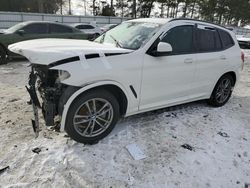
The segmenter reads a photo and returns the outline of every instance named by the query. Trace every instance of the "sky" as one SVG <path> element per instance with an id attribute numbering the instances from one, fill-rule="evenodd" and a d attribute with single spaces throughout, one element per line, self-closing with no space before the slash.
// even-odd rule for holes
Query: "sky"
<path id="1" fill-rule="evenodd" d="M 72 0 L 72 11 L 74 15 L 85 15 L 85 3 L 86 5 L 86 15 L 91 15 L 92 13 L 92 8 L 89 7 L 92 5 L 92 0 Z M 100 0 L 96 0 L 97 3 L 102 1 Z M 106 0 L 106 2 L 110 3 L 110 0 Z"/>

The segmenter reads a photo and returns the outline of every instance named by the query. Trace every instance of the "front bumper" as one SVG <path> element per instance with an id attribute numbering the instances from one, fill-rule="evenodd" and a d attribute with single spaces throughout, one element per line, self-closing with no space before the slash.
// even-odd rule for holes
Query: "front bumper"
<path id="1" fill-rule="evenodd" d="M 30 101 L 32 105 L 33 109 L 34 119 L 31 120 L 33 129 L 35 133 L 35 136 L 38 137 L 39 135 L 39 121 L 38 108 L 41 108 L 41 105 L 38 98 L 36 90 L 37 75 L 35 73 L 33 67 L 32 69 L 29 76 L 29 82 L 27 87 L 26 85 L 26 88 L 30 96 Z"/>

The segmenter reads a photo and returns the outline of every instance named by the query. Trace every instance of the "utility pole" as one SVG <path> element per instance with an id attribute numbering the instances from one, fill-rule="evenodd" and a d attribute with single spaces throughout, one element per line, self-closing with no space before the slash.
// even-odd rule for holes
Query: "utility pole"
<path id="1" fill-rule="evenodd" d="M 61 0 L 60 3 L 60 13 L 62 16 L 62 10 L 63 4 L 63 0 Z"/>
<path id="2" fill-rule="evenodd" d="M 84 0 L 84 7 L 85 17 L 86 15 L 86 0 Z"/>
<path id="3" fill-rule="evenodd" d="M 92 4 L 93 8 L 93 16 L 95 16 L 95 0 L 93 0 L 93 6 Z"/>
<path id="4" fill-rule="evenodd" d="M 123 19 L 124 15 L 124 4 L 123 0 L 121 0 L 121 16 Z"/>
<path id="5" fill-rule="evenodd" d="M 69 15 L 73 14 L 72 13 L 71 8 L 71 0 L 67 1 L 69 2 Z"/>

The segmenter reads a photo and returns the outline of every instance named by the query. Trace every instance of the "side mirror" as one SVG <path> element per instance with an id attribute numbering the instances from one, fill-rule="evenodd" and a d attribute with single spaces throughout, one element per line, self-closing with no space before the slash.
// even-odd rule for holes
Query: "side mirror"
<path id="1" fill-rule="evenodd" d="M 161 54 L 166 54 L 172 52 L 172 47 L 169 43 L 163 42 L 159 42 L 158 46 L 157 47 L 157 52 Z"/>
<path id="2" fill-rule="evenodd" d="M 23 35 L 25 34 L 25 31 L 23 30 L 18 30 L 16 33 L 22 36 Z"/>

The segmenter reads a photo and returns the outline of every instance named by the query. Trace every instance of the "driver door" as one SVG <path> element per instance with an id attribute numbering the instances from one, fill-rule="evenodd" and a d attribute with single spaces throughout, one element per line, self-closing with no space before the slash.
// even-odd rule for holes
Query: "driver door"
<path id="1" fill-rule="evenodd" d="M 179 103 L 187 101 L 191 98 L 193 94 L 192 91 L 194 79 L 195 65 L 196 58 L 194 52 L 194 25 L 179 25 L 171 27 L 164 35 L 164 37 L 153 44 L 150 48 L 145 55 L 144 60 L 143 74 L 142 81 L 141 96 L 139 110 L 148 110 L 169 105 L 173 105 Z M 157 50 L 157 46 L 160 41 L 168 43 L 172 46 L 172 52 L 164 55 L 155 56 L 150 52 Z"/>

